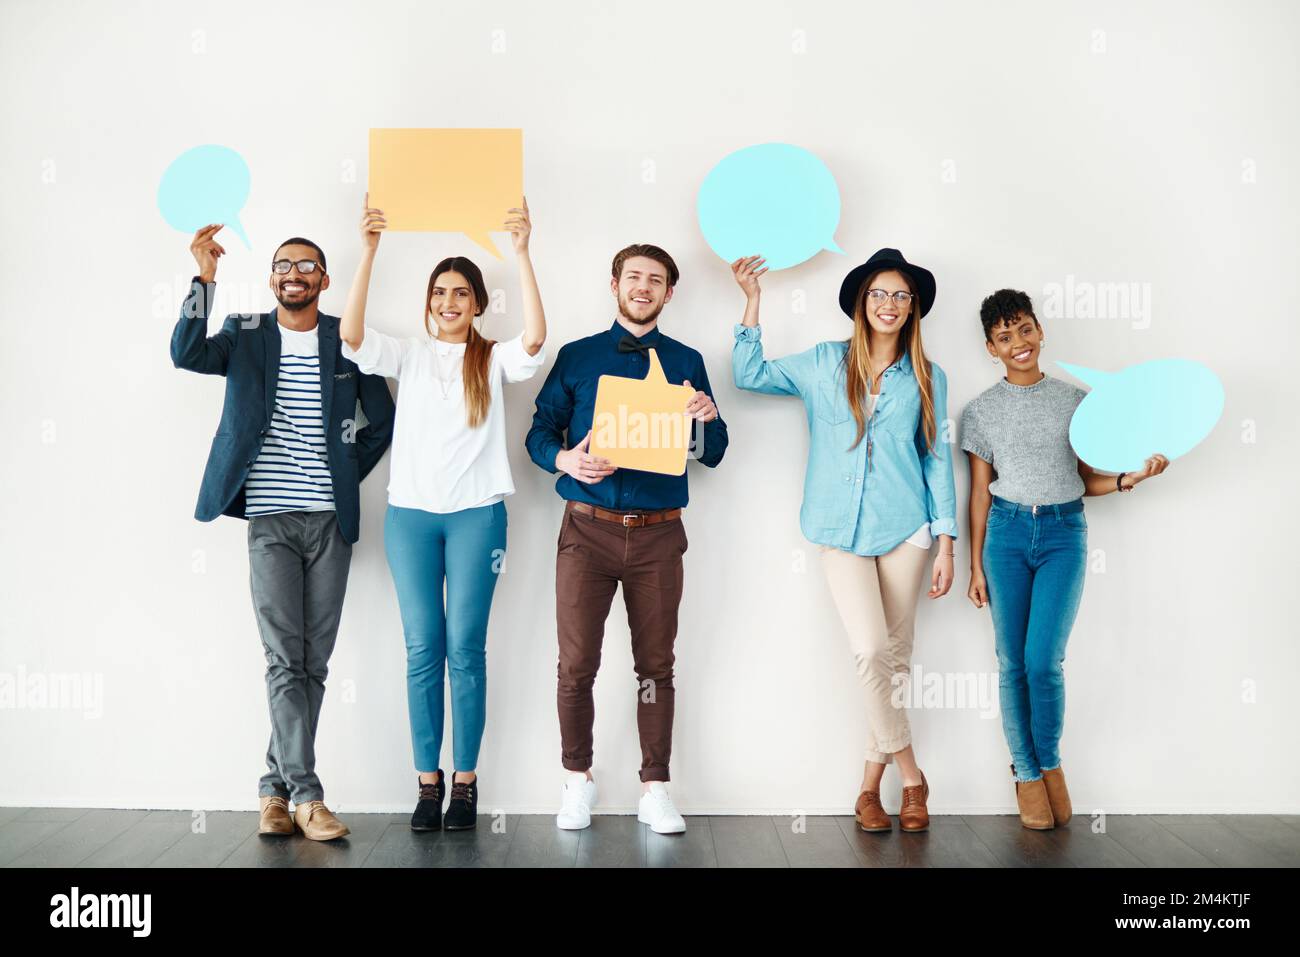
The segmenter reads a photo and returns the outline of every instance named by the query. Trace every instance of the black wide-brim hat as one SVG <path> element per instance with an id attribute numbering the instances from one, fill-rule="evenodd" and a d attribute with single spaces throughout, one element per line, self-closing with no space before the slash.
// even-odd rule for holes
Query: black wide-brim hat
<path id="1" fill-rule="evenodd" d="M 839 295 L 839 301 L 842 311 L 852 319 L 857 298 L 862 283 L 872 274 L 882 270 L 893 269 L 903 273 L 912 280 L 919 301 L 921 317 L 927 314 L 933 304 L 936 293 L 936 282 L 932 273 L 928 270 L 908 262 L 898 249 L 886 248 L 877 251 L 864 263 L 856 267 L 848 273 L 843 281 Z"/>

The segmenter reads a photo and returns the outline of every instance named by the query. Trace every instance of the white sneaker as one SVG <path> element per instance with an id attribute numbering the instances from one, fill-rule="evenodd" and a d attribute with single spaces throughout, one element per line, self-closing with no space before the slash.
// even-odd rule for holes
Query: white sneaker
<path id="1" fill-rule="evenodd" d="M 587 828 L 591 823 L 591 809 L 596 799 L 597 790 L 594 780 L 588 779 L 584 772 L 574 772 L 567 777 L 562 790 L 562 807 L 556 818 L 557 827 L 567 830 L 575 830 Z"/>
<path id="2" fill-rule="evenodd" d="M 638 822 L 649 825 L 654 832 L 664 834 L 685 832 L 686 827 L 685 822 L 674 806 L 663 782 L 655 781 L 650 783 L 649 788 L 641 797 L 638 809 Z"/>

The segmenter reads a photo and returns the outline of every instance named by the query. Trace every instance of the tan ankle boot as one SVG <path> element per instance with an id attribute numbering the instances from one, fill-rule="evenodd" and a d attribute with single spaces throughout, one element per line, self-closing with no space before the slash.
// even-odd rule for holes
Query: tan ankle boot
<path id="1" fill-rule="evenodd" d="M 1050 770 L 1043 770 L 1042 775 L 1051 811 L 1056 826 L 1062 826 L 1068 823 L 1072 816 L 1072 807 L 1062 768 L 1058 768 Z"/>
<path id="2" fill-rule="evenodd" d="M 349 829 L 335 817 L 322 801 L 317 800 L 294 806 L 294 822 L 307 838 L 319 841 L 326 841 L 336 839 L 349 833 Z"/>
<path id="3" fill-rule="evenodd" d="M 865 790 L 860 793 L 855 806 L 855 819 L 863 831 L 872 832 L 892 831 L 892 820 L 883 809 L 878 791 Z"/>
<path id="4" fill-rule="evenodd" d="M 260 816 L 258 833 L 268 835 L 291 835 L 294 831 L 294 823 L 289 813 L 287 800 L 281 796 L 260 796 Z"/>
<path id="5" fill-rule="evenodd" d="M 1043 779 L 1031 781 L 1014 780 L 1021 824 L 1028 829 L 1044 830 L 1054 828 L 1054 820 Z M 1012 771 L 1014 779 L 1014 765 Z"/>
<path id="6" fill-rule="evenodd" d="M 910 832 L 923 831 L 928 828 L 929 822 L 927 803 L 929 792 L 928 783 L 923 772 L 921 772 L 922 781 L 920 785 L 903 787 L 899 815 L 900 830 Z"/>

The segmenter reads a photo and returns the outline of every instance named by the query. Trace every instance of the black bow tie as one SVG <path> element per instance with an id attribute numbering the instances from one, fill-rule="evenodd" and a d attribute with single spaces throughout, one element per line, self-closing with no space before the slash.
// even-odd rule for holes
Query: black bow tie
<path id="1" fill-rule="evenodd" d="M 638 352 L 647 355 L 651 348 L 639 338 L 629 334 L 625 334 L 618 344 L 618 349 L 619 353 Z"/>

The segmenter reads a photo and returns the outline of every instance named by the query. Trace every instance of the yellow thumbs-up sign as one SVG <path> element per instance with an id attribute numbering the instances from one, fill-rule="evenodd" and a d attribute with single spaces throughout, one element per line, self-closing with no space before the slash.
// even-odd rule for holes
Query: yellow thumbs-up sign
<path id="1" fill-rule="evenodd" d="M 617 467 L 674 475 L 684 474 L 691 440 L 693 419 L 685 410 L 695 391 L 691 386 L 669 384 L 656 352 L 652 347 L 648 352 L 649 368 L 644 380 L 603 374 L 598 381 L 589 453 L 607 458 Z"/>

